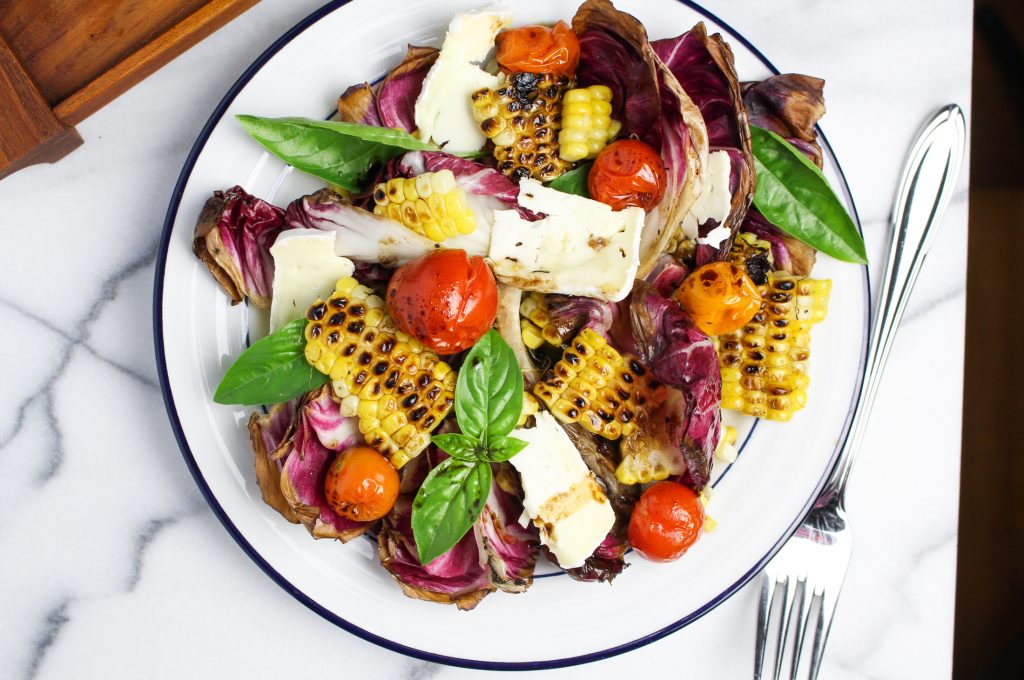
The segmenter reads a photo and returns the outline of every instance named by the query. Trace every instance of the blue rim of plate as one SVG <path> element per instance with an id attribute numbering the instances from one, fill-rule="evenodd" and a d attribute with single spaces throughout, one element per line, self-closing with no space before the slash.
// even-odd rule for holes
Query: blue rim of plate
<path id="1" fill-rule="evenodd" d="M 200 154 L 213 130 L 240 91 L 277 52 L 312 25 L 352 0 L 333 0 L 301 20 L 274 42 L 246 69 L 221 100 L 202 129 L 184 164 L 171 196 L 163 227 L 155 268 L 153 312 L 155 349 L 160 386 L 173 433 L 192 476 L 217 518 L 240 547 L 266 574 L 295 599 L 320 616 L 354 635 L 394 652 L 435 663 L 480 670 L 505 671 L 554 669 L 589 663 L 632 651 L 658 640 L 688 625 L 721 604 L 749 582 L 772 558 L 796 530 L 820 493 L 836 461 L 840 448 L 847 438 L 865 368 L 865 358 L 872 313 L 868 266 L 862 266 L 866 296 L 864 335 L 855 390 L 843 429 L 823 474 L 801 512 L 786 531 L 765 555 L 733 584 L 706 604 L 675 622 L 635 640 L 603 650 L 561 659 L 517 662 L 500 662 L 459 658 L 416 649 L 374 634 L 351 623 L 320 605 L 276 571 L 245 538 L 227 515 L 203 476 L 188 443 L 178 415 L 169 383 L 163 337 L 163 287 L 167 257 L 171 236 L 183 193 Z M 716 15 L 692 0 L 674 0 L 692 9 L 720 27 L 722 31 L 749 50 L 776 76 L 781 72 L 752 43 Z M 850 208 L 859 232 L 863 235 L 863 229 L 844 174 L 829 143 L 820 128 L 816 128 L 823 149 L 839 175 L 843 197 Z"/>

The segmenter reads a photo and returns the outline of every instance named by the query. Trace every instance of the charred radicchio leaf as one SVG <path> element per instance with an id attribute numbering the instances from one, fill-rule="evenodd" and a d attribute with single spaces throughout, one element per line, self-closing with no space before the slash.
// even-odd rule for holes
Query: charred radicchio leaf
<path id="1" fill-rule="evenodd" d="M 424 79 L 439 55 L 439 49 L 432 47 L 424 47 L 409 45 L 403 61 L 387 75 L 376 92 L 376 104 L 382 126 L 399 128 L 412 133 L 416 128 L 414 113 L 415 103 L 421 91 Z"/>
<path id="2" fill-rule="evenodd" d="M 818 167 L 822 168 L 822 152 L 817 140 L 816 124 L 825 113 L 825 106 L 823 92 L 824 80 L 799 74 L 780 74 L 758 82 L 747 82 L 742 84 L 742 97 L 748 112 L 749 124 L 770 130 L 781 136 L 808 156 Z"/>
<path id="3" fill-rule="evenodd" d="M 273 260 L 269 250 L 280 232 L 286 227 L 283 210 L 249 194 L 238 185 L 226 191 L 216 191 L 205 203 L 194 232 L 193 252 L 205 264 L 235 305 L 247 298 L 258 308 L 270 309 L 273 274 Z"/>
<path id="4" fill-rule="evenodd" d="M 729 154 L 731 167 L 730 188 L 732 199 L 729 215 L 721 226 L 712 219 L 699 226 L 699 235 L 704 238 L 714 227 L 722 226 L 730 230 L 731 236 L 715 249 L 703 245 L 698 247 L 697 264 L 724 258 L 752 200 L 754 188 L 754 167 L 746 108 L 744 104 L 731 50 L 718 33 L 709 37 L 702 22 L 678 38 L 655 41 L 652 45 L 658 56 L 700 110 L 705 123 L 711 152 L 723 150 Z"/>
<path id="5" fill-rule="evenodd" d="M 376 97 L 369 83 L 364 83 L 351 86 L 338 98 L 338 117 L 341 121 L 369 125 L 382 125 L 376 102 Z"/>
<path id="6" fill-rule="evenodd" d="M 478 526 L 484 551 L 491 569 L 491 578 L 495 586 L 507 592 L 523 592 L 532 584 L 535 565 L 539 554 L 539 535 L 536 527 L 531 523 L 526 527 L 519 525 L 519 519 L 523 514 L 522 495 L 517 476 L 511 467 L 505 464 L 494 464 L 491 492 L 478 522 Z"/>
<path id="7" fill-rule="evenodd" d="M 339 516 L 330 509 L 323 493 L 323 485 L 328 466 L 336 453 L 357 444 L 358 430 L 356 419 L 341 417 L 339 404 L 332 399 L 329 385 L 306 396 L 301 406 L 281 472 L 280 483 L 283 496 L 300 520 L 315 538 L 335 538 L 345 542 L 362 534 L 372 526 L 375 522 L 358 522 Z"/>
<path id="8" fill-rule="evenodd" d="M 293 431 L 296 412 L 296 400 L 274 405 L 266 415 L 255 411 L 250 417 L 248 428 L 255 459 L 254 463 L 256 479 L 264 502 L 275 510 L 291 523 L 298 523 L 300 519 L 282 493 L 280 480 L 284 457 L 290 452 L 289 447 L 285 446 Z"/>
<path id="9" fill-rule="evenodd" d="M 685 398 L 686 417 L 679 421 L 684 423 L 673 443 L 681 448 L 687 466 L 686 481 L 699 491 L 709 482 L 713 455 L 720 436 L 721 375 L 717 355 L 710 338 L 697 328 L 678 304 L 662 296 L 648 284 L 638 282 L 632 294 L 630 306 L 635 352 L 658 380 L 680 391 Z"/>

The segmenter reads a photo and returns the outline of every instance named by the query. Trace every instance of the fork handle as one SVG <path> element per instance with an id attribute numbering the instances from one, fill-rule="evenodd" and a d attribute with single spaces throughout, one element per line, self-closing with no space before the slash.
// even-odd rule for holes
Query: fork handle
<path id="1" fill-rule="evenodd" d="M 904 167 L 891 220 L 892 238 L 889 249 L 887 266 L 881 284 L 874 322 L 865 359 L 864 377 L 860 386 L 849 429 L 835 465 L 821 495 L 821 499 L 830 499 L 842 504 L 846 483 L 860 447 L 885 364 L 910 294 L 935 235 L 935 231 L 952 197 L 964 151 L 966 136 L 964 114 L 958 105 L 950 104 L 936 112 L 916 138 Z"/>

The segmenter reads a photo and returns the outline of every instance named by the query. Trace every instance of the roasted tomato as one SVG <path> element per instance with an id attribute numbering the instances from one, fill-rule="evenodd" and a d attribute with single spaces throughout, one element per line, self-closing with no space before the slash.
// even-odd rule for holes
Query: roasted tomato
<path id="1" fill-rule="evenodd" d="M 387 310 L 399 328 L 440 354 L 452 354 L 469 348 L 492 327 L 497 311 L 497 290 L 494 276 L 481 257 L 468 257 L 464 250 L 438 250 L 408 263 L 397 269 L 389 283 L 386 302 Z"/>
<path id="2" fill-rule="evenodd" d="M 590 171 L 588 181 L 589 192 L 592 198 L 619 210 L 632 206 L 640 207 L 649 212 L 660 202 L 664 194 L 666 178 L 664 166 L 658 153 L 646 143 L 636 140 L 623 140 L 612 143 L 598 154 Z"/>
<path id="3" fill-rule="evenodd" d="M 685 308 L 698 328 L 710 336 L 733 332 L 744 326 L 756 315 L 763 303 L 755 285 L 749 276 L 737 266 L 728 262 L 712 262 L 699 267 L 686 278 L 674 294 L 674 298 Z"/>
<path id="4" fill-rule="evenodd" d="M 334 512 L 349 519 L 359 521 L 375 521 L 388 513 L 396 501 L 399 491 L 399 475 L 387 459 L 375 450 L 365 446 L 357 446 L 339 453 L 330 466 L 325 479 L 324 491 L 328 504 Z"/>
<path id="5" fill-rule="evenodd" d="M 661 481 L 645 490 L 634 507 L 628 529 L 628 541 L 639 553 L 649 560 L 662 562 L 675 560 L 687 551 L 698 539 L 702 532 L 705 519 L 704 509 L 696 493 L 688 487 L 674 481 Z"/>
<path id="6" fill-rule="evenodd" d="M 498 64 L 506 72 L 550 73 L 555 75 L 572 76 L 576 69 L 580 56 L 580 47 L 578 38 L 569 26 L 563 21 L 559 21 L 553 28 L 542 26 L 529 26 L 502 31 L 496 38 Z"/>

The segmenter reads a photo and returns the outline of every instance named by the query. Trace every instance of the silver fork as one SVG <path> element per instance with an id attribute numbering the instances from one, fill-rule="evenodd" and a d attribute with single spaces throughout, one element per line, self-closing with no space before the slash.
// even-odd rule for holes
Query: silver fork
<path id="1" fill-rule="evenodd" d="M 956 183 L 965 143 L 965 123 L 961 107 L 951 103 L 934 114 L 916 139 L 907 158 L 892 215 L 893 234 L 866 357 L 865 372 L 847 434 L 834 467 L 811 511 L 793 536 L 765 568 L 759 605 L 754 673 L 755 680 L 761 680 L 770 628 L 777 628 L 773 678 L 779 679 L 792 623 L 791 679 L 796 680 L 807 636 L 813 632 L 808 678 L 817 679 L 838 596 L 848 567 L 853 539 L 847 522 L 844 501 L 847 480 L 863 438 L 871 408 L 894 337 L 916 279 Z"/>

